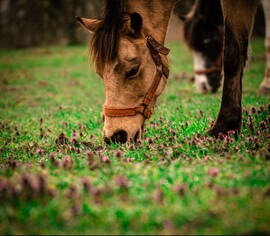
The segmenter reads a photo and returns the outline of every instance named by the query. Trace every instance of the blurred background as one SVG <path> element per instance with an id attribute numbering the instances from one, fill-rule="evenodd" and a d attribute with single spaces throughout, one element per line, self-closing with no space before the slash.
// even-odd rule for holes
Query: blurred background
<path id="1" fill-rule="evenodd" d="M 99 16 L 102 10 L 103 4 L 103 0 L 28 0 L 0 0 L 0 48 L 9 49 L 34 47 L 38 46 L 59 45 L 68 45 L 85 43 L 89 38 L 89 34 L 84 30 L 80 26 L 73 18 L 77 15 L 89 17 L 95 17 Z M 176 41 L 182 39 L 182 33 L 181 22 L 177 16 L 185 14 L 189 11 L 194 1 L 195 0 L 178 0 L 175 9 L 175 14 L 172 19 L 167 38 L 168 41 Z M 260 6 L 257 13 L 253 35 L 264 37 L 265 28 L 263 11 Z"/>

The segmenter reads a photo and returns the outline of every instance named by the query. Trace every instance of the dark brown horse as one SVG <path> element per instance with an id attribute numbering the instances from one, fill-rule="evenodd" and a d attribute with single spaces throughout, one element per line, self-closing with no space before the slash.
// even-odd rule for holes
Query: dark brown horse
<path id="1" fill-rule="evenodd" d="M 145 119 L 150 118 L 157 99 L 164 89 L 169 73 L 167 55 L 169 50 L 163 46 L 172 10 L 174 4 L 173 0 L 135 0 L 106 0 L 102 18 L 90 19 L 80 17 L 76 18 L 83 26 L 94 33 L 90 47 L 97 72 L 104 80 L 106 100 L 104 105 L 105 123 L 104 128 L 106 141 L 110 140 L 123 143 L 130 139 L 135 140 L 141 137 Z M 224 82 L 221 106 L 217 120 L 209 133 L 217 138 L 220 133 L 225 134 L 229 131 L 235 131 L 236 135 L 240 131 L 242 107 L 241 103 L 242 93 L 242 75 L 248 55 L 247 52 L 255 15 L 259 0 L 222 0 L 222 5 L 224 20 L 225 33 L 223 66 L 224 70 Z"/>
<path id="2" fill-rule="evenodd" d="M 180 16 L 180 18 L 184 23 L 184 38 L 187 44 L 192 51 L 194 56 L 194 72 L 195 84 L 198 91 L 204 93 L 211 92 L 215 93 L 220 86 L 222 78 L 222 61 L 224 33 L 223 15 L 221 3 L 221 0 L 197 0 L 194 4 L 190 12 L 185 16 Z M 270 30 L 270 6 L 269 1 L 265 0 L 261 2 L 264 10 L 266 24 L 266 35 Z M 269 94 L 270 92 L 269 69 L 266 69 L 265 77 L 260 87 L 259 94 Z M 270 55 L 270 51 L 266 50 L 266 55 L 268 59 Z M 269 39 L 266 38 L 265 42 L 267 47 Z M 267 62 L 266 67 L 270 66 L 269 58 Z"/>
<path id="3" fill-rule="evenodd" d="M 215 93 L 220 86 L 222 78 L 222 57 L 223 49 L 224 29 L 222 8 L 220 0 L 197 0 L 193 6 L 191 11 L 185 16 L 180 17 L 184 24 L 184 37 L 185 41 L 193 53 L 194 59 L 194 78 L 196 89 L 200 92 L 205 93 L 210 92 Z"/>
<path id="4" fill-rule="evenodd" d="M 264 12 L 265 17 L 266 33 L 265 41 L 266 55 L 267 59 L 265 73 L 264 79 L 260 85 L 259 94 L 268 95 L 270 94 L 270 1 L 268 0 L 262 0 L 262 4 Z"/>

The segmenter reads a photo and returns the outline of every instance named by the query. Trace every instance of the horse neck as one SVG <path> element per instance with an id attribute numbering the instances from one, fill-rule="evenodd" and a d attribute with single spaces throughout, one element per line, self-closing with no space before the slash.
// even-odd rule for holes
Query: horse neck
<path id="1" fill-rule="evenodd" d="M 138 13 L 142 16 L 143 20 L 143 24 L 146 29 L 147 29 L 148 33 L 152 35 L 159 43 L 164 44 L 165 39 L 170 18 L 173 7 L 173 0 L 165 0 L 167 1 L 161 0 L 135 0 L 137 1 L 132 0 L 128 0 L 126 1 L 125 2 L 125 10 L 130 13 L 136 12 Z"/>

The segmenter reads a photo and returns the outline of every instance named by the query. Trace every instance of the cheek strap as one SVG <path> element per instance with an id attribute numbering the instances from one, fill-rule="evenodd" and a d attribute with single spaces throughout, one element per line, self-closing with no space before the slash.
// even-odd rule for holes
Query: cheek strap
<path id="1" fill-rule="evenodd" d="M 115 117 L 134 116 L 138 114 L 139 114 L 143 115 L 146 119 L 150 118 L 153 112 L 152 111 L 149 107 L 150 104 L 153 100 L 161 79 L 163 75 L 168 79 L 169 73 L 169 68 L 162 61 L 160 54 L 167 56 L 170 50 L 167 48 L 158 43 L 151 35 L 147 35 L 146 39 L 147 41 L 147 46 L 149 49 L 156 66 L 157 71 L 151 86 L 145 96 L 140 106 L 129 107 L 123 108 L 114 108 L 108 107 L 104 105 L 103 109 L 105 116 L 111 117 Z"/>

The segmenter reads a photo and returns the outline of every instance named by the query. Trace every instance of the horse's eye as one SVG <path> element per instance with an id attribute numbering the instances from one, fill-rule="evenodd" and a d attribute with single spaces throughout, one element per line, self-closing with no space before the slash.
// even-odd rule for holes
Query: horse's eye
<path id="1" fill-rule="evenodd" d="M 139 68 L 139 66 L 137 66 L 133 67 L 129 72 L 127 72 L 126 76 L 129 77 L 133 77 L 137 75 L 139 71 L 140 66 Z"/>

